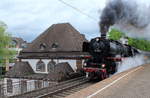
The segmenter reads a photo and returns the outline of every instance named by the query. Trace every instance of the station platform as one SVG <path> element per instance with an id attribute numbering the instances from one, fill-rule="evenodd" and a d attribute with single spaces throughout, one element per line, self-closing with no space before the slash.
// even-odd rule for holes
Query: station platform
<path id="1" fill-rule="evenodd" d="M 75 93 L 71 95 L 66 97 L 67 98 L 150 98 L 150 64 L 146 64 L 135 68 L 133 68 L 124 72 L 116 74 L 116 75 L 111 76 L 111 77 L 93 85 Z"/>

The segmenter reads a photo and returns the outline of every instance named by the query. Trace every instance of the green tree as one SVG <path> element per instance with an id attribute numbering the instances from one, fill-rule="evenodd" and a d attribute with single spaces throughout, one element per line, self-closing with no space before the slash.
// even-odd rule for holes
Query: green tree
<path id="1" fill-rule="evenodd" d="M 8 55 L 8 51 L 9 52 L 7 47 L 9 46 L 10 41 L 10 37 L 7 32 L 6 32 L 4 27 L 1 25 L 0 26 L 0 57 L 3 58 L 3 57 Z"/>
<path id="2" fill-rule="evenodd" d="M 128 37 L 128 43 L 130 45 L 141 50 L 148 51 L 150 51 L 150 41 L 148 40 L 147 40 L 140 38 L 134 38 Z M 109 39 L 118 40 L 122 37 L 126 37 L 128 36 L 124 35 L 126 34 L 116 29 L 112 29 L 109 33 Z"/>
<path id="3" fill-rule="evenodd" d="M 9 48 L 9 47 L 11 43 L 11 37 L 9 33 L 7 31 L 6 33 L 7 25 L 5 23 L 1 22 L 0 23 L 0 66 L 1 68 L 5 66 L 6 62 L 6 59 L 9 59 L 13 57 L 15 53 L 16 52 L 10 49 Z M 3 71 L 1 70 L 0 70 L 1 73 Z"/>
<path id="4" fill-rule="evenodd" d="M 109 33 L 109 39 L 118 40 L 122 37 L 126 35 L 122 32 L 118 30 L 113 28 L 113 30 L 112 28 L 110 32 Z"/>
<path id="5" fill-rule="evenodd" d="M 133 38 L 129 38 L 129 45 L 133 46 L 141 50 L 148 51 L 150 51 L 150 41 L 143 39 Z"/>

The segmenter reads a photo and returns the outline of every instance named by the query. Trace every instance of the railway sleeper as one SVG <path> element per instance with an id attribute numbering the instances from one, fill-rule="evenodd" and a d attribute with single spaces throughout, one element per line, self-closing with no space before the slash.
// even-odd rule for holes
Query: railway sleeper
<path id="1" fill-rule="evenodd" d="M 62 93 L 57 93 L 59 94 L 55 94 L 61 97 L 65 97 L 66 95 Z"/>
<path id="2" fill-rule="evenodd" d="M 69 92 L 63 91 L 65 92 L 61 92 L 65 95 L 67 95 L 65 96 L 72 94 Z"/>
<path id="3" fill-rule="evenodd" d="M 54 95 L 49 98 L 65 98 L 63 97 L 58 95 Z"/>

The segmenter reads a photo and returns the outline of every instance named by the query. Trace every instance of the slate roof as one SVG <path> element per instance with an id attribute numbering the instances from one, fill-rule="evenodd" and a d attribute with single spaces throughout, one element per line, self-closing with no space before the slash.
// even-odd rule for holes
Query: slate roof
<path id="1" fill-rule="evenodd" d="M 67 23 L 62 23 L 60 24 L 54 24 L 50 27 L 34 40 L 32 42 L 27 48 L 22 51 L 24 51 L 28 52 L 43 51 L 54 51 L 52 52 L 57 51 L 82 51 L 82 45 L 83 41 L 87 41 L 84 35 L 79 33 L 71 24 Z M 43 46 L 46 48 L 42 50 L 41 51 L 40 47 Z"/>
<path id="2" fill-rule="evenodd" d="M 19 58 L 65 58 L 63 57 L 72 58 L 76 58 L 80 57 L 86 53 L 82 53 L 82 45 L 84 41 L 87 41 L 84 35 L 79 33 L 71 24 L 67 23 L 62 23 L 60 24 L 54 24 L 45 31 L 29 44 L 27 48 L 23 49 L 24 50 L 20 52 Z"/>
<path id="3" fill-rule="evenodd" d="M 70 65 L 68 64 L 70 63 L 64 62 L 62 63 L 60 63 L 56 64 L 54 69 L 50 71 L 50 72 L 47 77 L 49 80 L 54 81 L 60 81 L 65 80 L 70 78 L 70 75 L 68 74 L 74 73 L 74 71 Z"/>
<path id="4" fill-rule="evenodd" d="M 34 72 L 32 68 L 31 67 L 28 62 L 15 62 L 15 65 L 7 72 L 5 76 L 8 77 L 20 77 L 28 75 L 34 74 Z"/>

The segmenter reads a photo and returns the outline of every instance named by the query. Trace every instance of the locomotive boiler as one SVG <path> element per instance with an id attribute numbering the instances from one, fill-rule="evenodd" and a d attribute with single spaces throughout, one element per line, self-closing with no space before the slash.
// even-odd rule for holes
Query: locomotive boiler
<path id="1" fill-rule="evenodd" d="M 139 53 L 137 49 L 131 46 L 123 44 L 117 41 L 103 38 L 99 37 L 95 37 L 97 38 L 93 38 L 90 42 L 84 42 L 83 45 L 83 51 L 85 52 L 89 52 L 89 53 L 91 56 L 87 59 L 85 60 L 83 70 L 86 74 L 86 76 L 90 78 L 91 79 L 99 79 L 101 80 L 106 78 L 109 77 L 110 74 L 114 74 L 117 70 L 117 62 L 121 62 L 123 58 L 127 57 L 134 56 Z"/>

